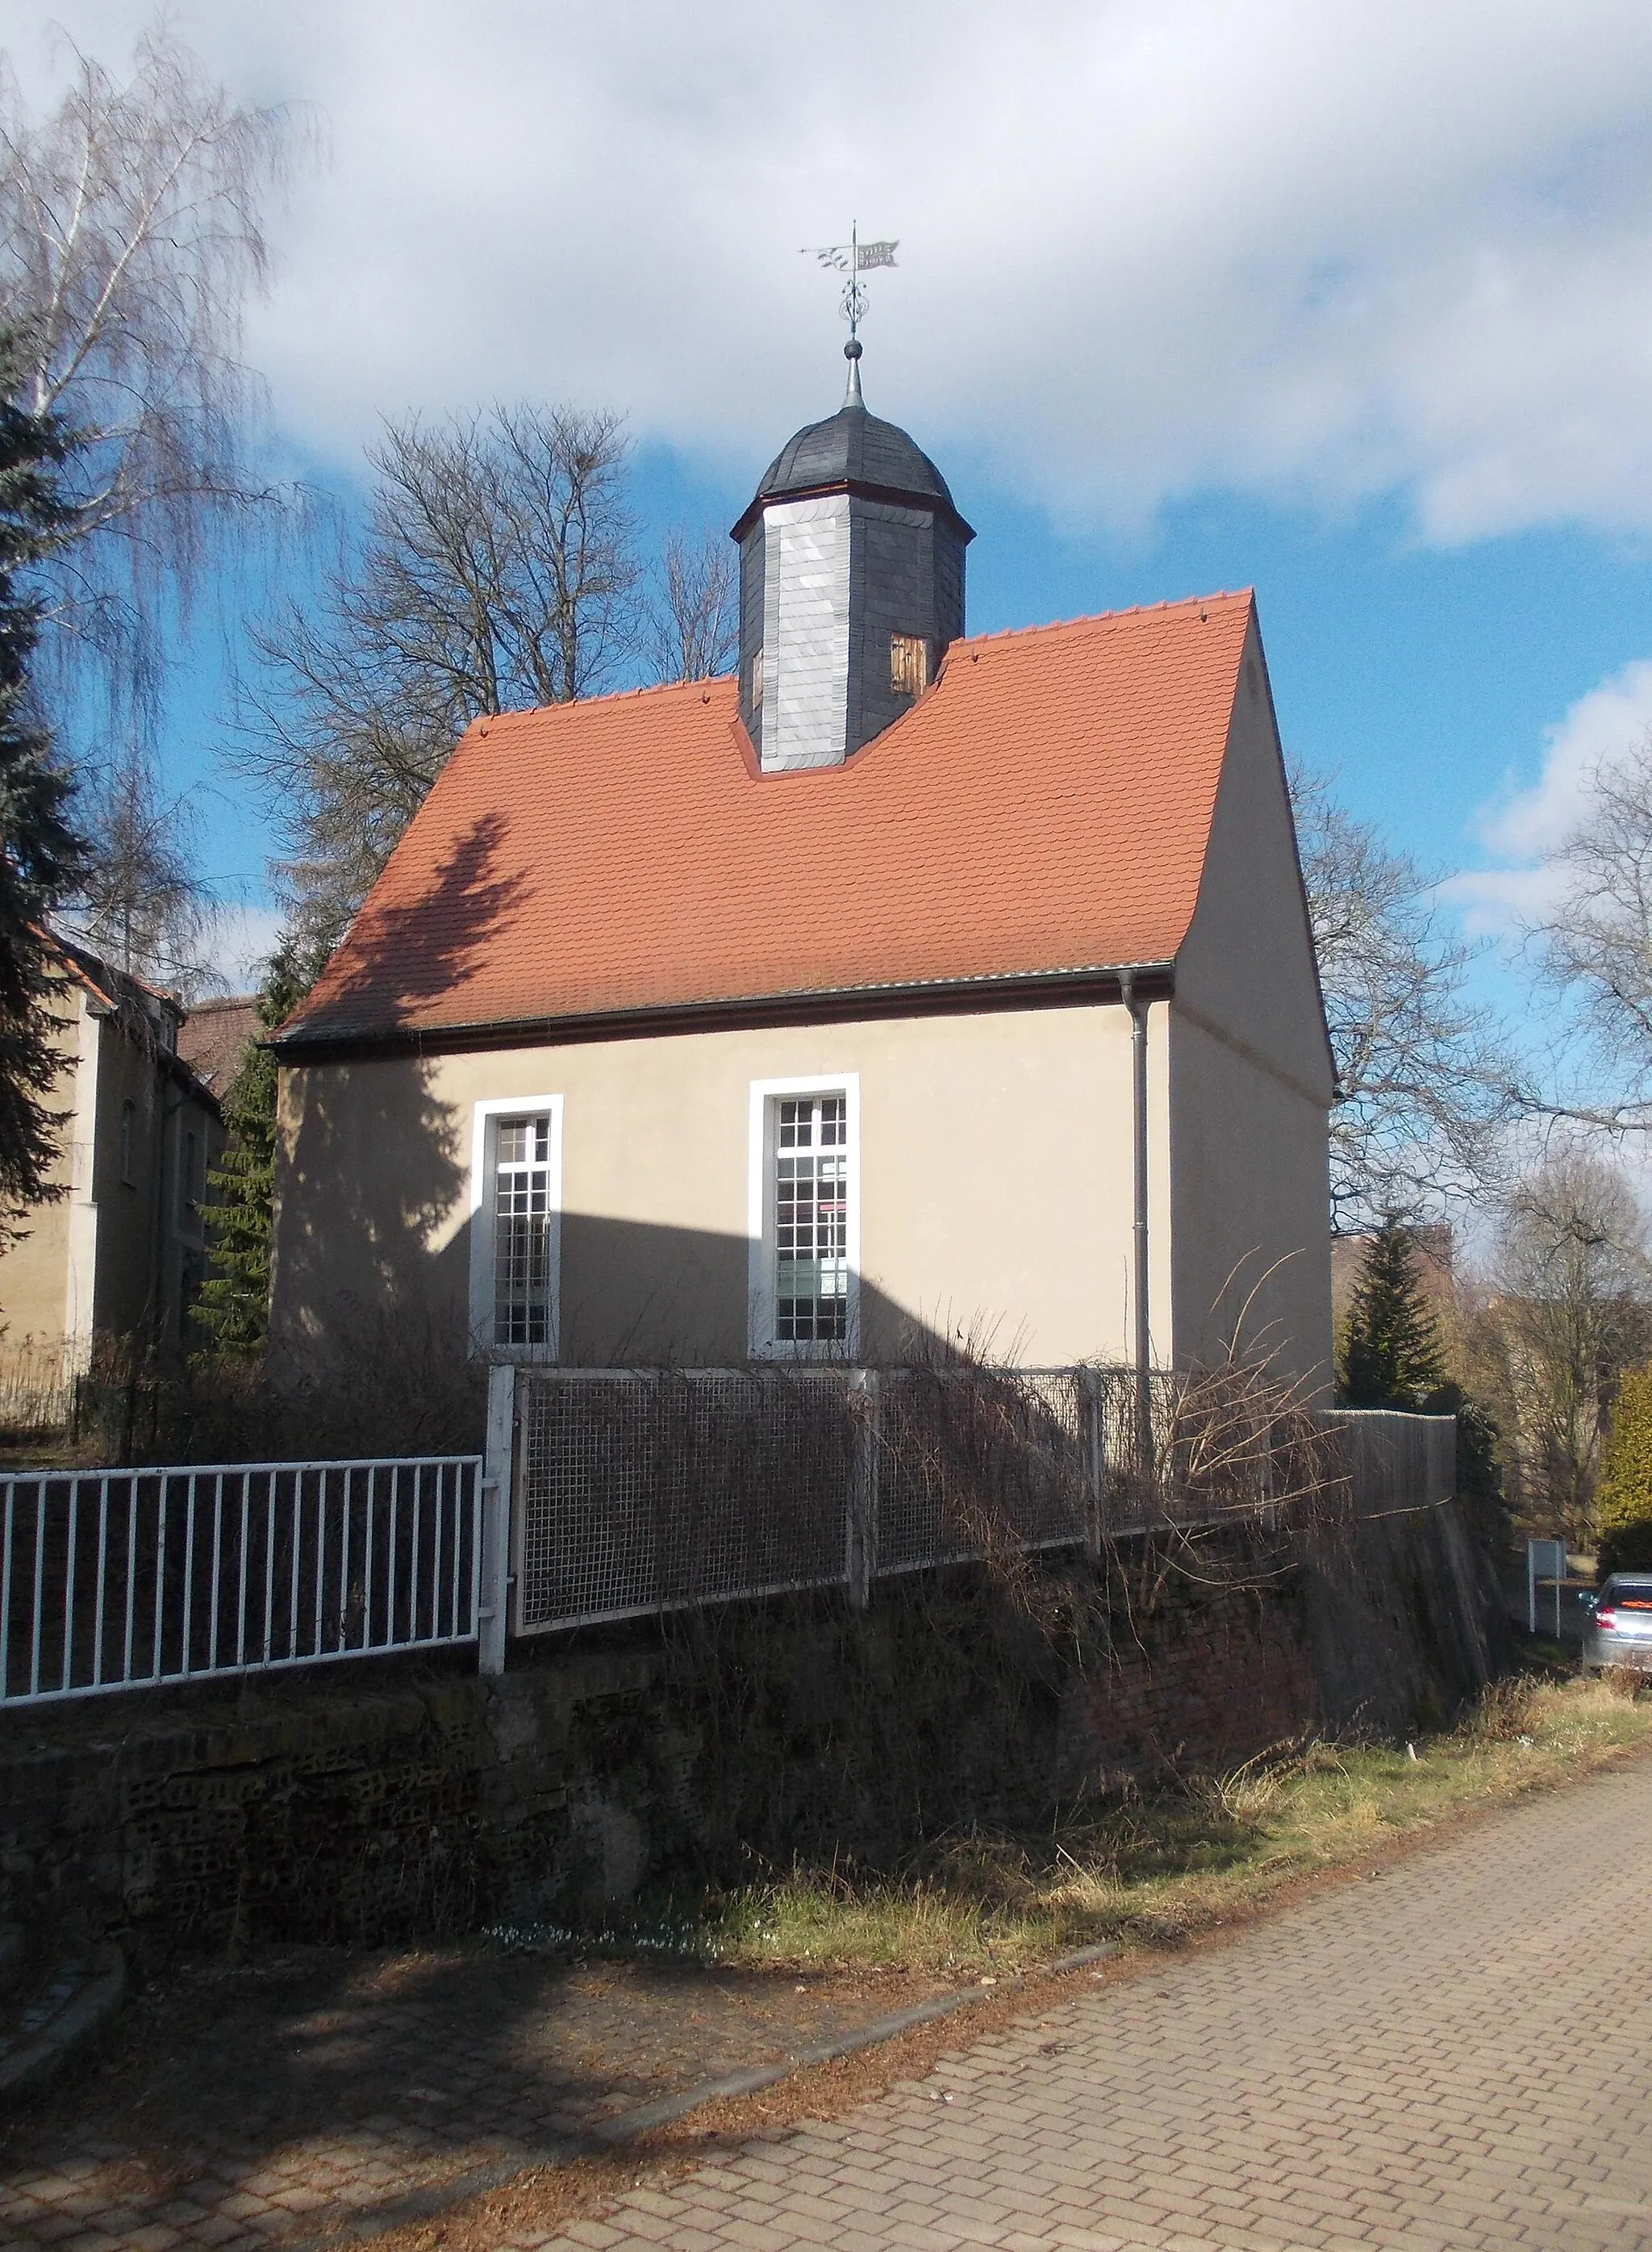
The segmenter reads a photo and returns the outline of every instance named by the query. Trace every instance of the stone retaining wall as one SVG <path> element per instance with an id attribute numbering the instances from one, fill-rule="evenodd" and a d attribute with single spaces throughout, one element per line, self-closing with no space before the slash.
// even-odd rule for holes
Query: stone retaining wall
<path id="1" fill-rule="evenodd" d="M 499 1681 L 409 1659 L 177 1692 L 125 1695 L 0 1717 L 0 1916 L 118 1935 L 140 1957 L 294 1938 L 378 1942 L 457 1932 L 495 1919 L 588 1917 L 663 1874 L 750 1874 L 753 1852 L 783 1866 L 795 1852 L 885 1860 L 951 1825 L 1033 1823 L 1064 1797 L 1229 1767 L 1285 1739 L 1350 1724 L 1405 1733 L 1441 1718 L 1496 1665 L 1495 1594 L 1452 1511 L 1431 1511 L 1301 1543 L 1275 1579 L 1222 1587 L 1158 1574 L 1147 1550 L 1114 1559 L 1104 1625 L 1079 1655 L 972 1570 L 890 1582 L 864 1616 L 822 1599 L 725 1606 L 593 1646 L 526 1651 Z M 1059 1603 L 1064 1582 L 1045 1577 L 1040 1600 Z"/>

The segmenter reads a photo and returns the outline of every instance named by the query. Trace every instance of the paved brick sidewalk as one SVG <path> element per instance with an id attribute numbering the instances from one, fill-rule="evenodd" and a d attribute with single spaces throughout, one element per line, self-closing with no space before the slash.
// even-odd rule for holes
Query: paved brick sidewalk
<path id="1" fill-rule="evenodd" d="M 1378 1878 L 1336 1888 L 1109 1991 L 1093 1991 L 833 2123 L 812 2123 L 783 2144 L 761 2143 L 665 2192 L 639 2191 L 607 2218 L 515 2243 L 632 2252 L 765 2252 L 829 2245 L 836 2252 L 991 2245 L 1013 2252 L 1249 2252 L 1301 2247 L 1447 2252 L 1519 2245 L 1537 2252 L 1628 2252 L 1652 2241 L 1652 1766 L 1642 1764 L 1499 1815 Z"/>
<path id="2" fill-rule="evenodd" d="M 108 2062 L 37 2108 L 0 2123 L 0 2247 L 59 2245 L 78 2252 L 270 2252 L 344 2222 L 405 2212 L 407 2200 L 478 2169 L 527 2161 L 602 2119 L 712 2075 L 785 2058 L 809 2043 L 872 2021 L 934 1989 L 899 1978 L 805 1980 L 662 1964 L 568 1965 L 458 1948 L 380 1957 L 316 1949 L 181 1975 L 127 2012 Z"/>

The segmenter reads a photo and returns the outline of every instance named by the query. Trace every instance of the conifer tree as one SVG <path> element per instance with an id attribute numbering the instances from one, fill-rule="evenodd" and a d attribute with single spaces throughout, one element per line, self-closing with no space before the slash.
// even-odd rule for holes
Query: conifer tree
<path id="1" fill-rule="evenodd" d="M 1603 1580 L 1614 1570 L 1652 1570 L 1652 1365 L 1624 1373 L 1603 1449 L 1596 1499 L 1598 1574 Z"/>
<path id="2" fill-rule="evenodd" d="M 1391 1218 L 1373 1239 L 1352 1298 L 1343 1349 L 1343 1388 L 1345 1402 L 1353 1407 L 1417 1409 L 1444 1384 L 1446 1373 L 1438 1329 L 1418 1276 L 1414 1236 L 1410 1229 Z"/>
<path id="3" fill-rule="evenodd" d="M 229 1137 L 219 1164 L 207 1177 L 218 1194 L 209 1257 L 210 1270 L 197 1305 L 197 1317 L 213 1337 L 219 1352 L 234 1358 L 254 1358 L 263 1351 L 267 1331 L 278 1083 L 276 1060 L 269 1049 L 250 1043 L 224 1098 L 223 1111 Z M 266 982 L 257 1004 L 260 1025 L 266 1032 L 278 1028 L 313 985 L 324 959 L 284 938 L 268 963 Z"/>
<path id="4" fill-rule="evenodd" d="M 27 1207 L 63 1192 L 48 1180 L 59 1120 L 46 1102 L 59 1067 L 52 1000 L 60 977 L 46 930 L 47 917 L 73 886 L 84 865 L 86 847 L 70 822 L 73 781 L 57 761 L 31 693 L 30 666 L 38 639 L 40 608 L 19 579 L 60 538 L 73 513 L 59 490 L 59 469 L 75 449 L 73 438 L 52 415 L 27 412 L 17 402 L 24 365 L 15 332 L 0 331 L 0 1243 L 23 1232 Z"/>

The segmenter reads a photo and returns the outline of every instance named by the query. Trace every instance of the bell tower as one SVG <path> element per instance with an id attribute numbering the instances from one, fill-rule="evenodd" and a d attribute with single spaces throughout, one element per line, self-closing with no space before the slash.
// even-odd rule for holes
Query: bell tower
<path id="1" fill-rule="evenodd" d="M 933 681 L 947 647 L 964 630 L 965 547 L 975 534 L 960 516 L 941 473 L 903 430 L 867 413 L 860 383 L 861 342 L 850 336 L 846 398 L 835 416 L 799 431 L 776 457 L 732 533 L 740 550 L 739 710 L 764 772 L 842 764 L 902 715 Z"/>

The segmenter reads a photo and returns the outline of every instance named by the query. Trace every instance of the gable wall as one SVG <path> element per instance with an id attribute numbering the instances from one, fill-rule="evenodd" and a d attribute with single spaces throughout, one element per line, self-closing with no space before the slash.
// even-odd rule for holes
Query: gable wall
<path id="1" fill-rule="evenodd" d="M 1327 1372 L 1331 1345 L 1326 1125 L 1333 1084 L 1287 794 L 1260 641 L 1253 628 L 1243 662 L 1198 906 L 1177 963 L 1170 1039 L 1176 1334 L 1178 1355 L 1212 1358 L 1228 1344 L 1250 1289 L 1273 1267 L 1245 1323 L 1247 1340 L 1278 1352 L 1283 1365 L 1308 1375 Z"/>

